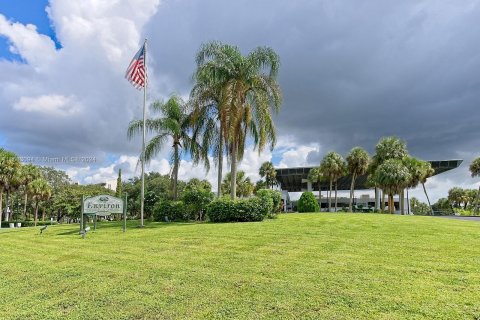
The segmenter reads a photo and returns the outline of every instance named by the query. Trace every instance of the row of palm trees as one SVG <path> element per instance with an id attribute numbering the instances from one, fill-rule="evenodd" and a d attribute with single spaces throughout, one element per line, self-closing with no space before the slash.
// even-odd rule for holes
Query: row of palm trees
<path id="1" fill-rule="evenodd" d="M 22 191 L 24 196 L 23 214 L 26 218 L 27 212 L 28 197 L 30 197 L 34 204 L 35 214 L 34 220 L 36 225 L 38 218 L 38 210 L 40 202 L 49 199 L 52 194 L 52 190 L 48 183 L 43 177 L 38 167 L 31 164 L 22 165 L 21 161 L 15 153 L 0 148 L 0 222 L 3 215 L 5 221 L 11 220 L 10 211 L 10 200 L 12 192 L 17 191 Z M 6 200 L 4 205 L 3 198 L 5 194 Z"/>
<path id="2" fill-rule="evenodd" d="M 145 152 L 145 162 L 150 161 L 161 149 L 167 141 L 172 141 L 171 162 L 173 166 L 171 174 L 172 180 L 173 198 L 177 199 L 177 188 L 178 172 L 182 156 L 188 153 L 195 164 L 202 162 L 207 170 L 210 168 L 210 153 L 218 170 L 218 196 L 221 195 L 223 174 L 222 169 L 225 155 L 230 167 L 230 195 L 233 200 L 236 196 L 237 164 L 242 160 L 247 141 L 252 141 L 255 148 L 260 152 L 268 145 L 272 150 L 276 141 L 276 135 L 273 117 L 280 109 L 282 101 L 281 91 L 276 79 L 280 65 L 279 56 L 269 47 L 258 47 L 246 56 L 242 55 L 238 47 L 218 42 L 210 42 L 202 45 L 196 56 L 196 70 L 193 76 L 194 83 L 188 102 L 183 101 L 178 95 L 173 95 L 165 102 L 156 101 L 151 107 L 154 112 L 160 112 L 163 117 L 146 120 L 146 130 L 154 136 L 147 144 Z M 136 120 L 130 123 L 127 135 L 131 138 L 142 131 L 142 121 Z"/>
<path id="3" fill-rule="evenodd" d="M 337 182 L 340 178 L 349 174 L 352 176 L 352 180 L 350 190 L 349 210 L 352 211 L 355 185 L 356 179 L 360 176 L 368 173 L 367 184 L 372 187 L 379 188 L 383 191 L 381 209 L 384 210 L 384 195 L 388 195 L 388 206 L 390 213 L 394 213 L 394 206 L 393 195 L 398 194 L 404 199 L 403 193 L 405 189 L 414 188 L 421 183 L 430 206 L 430 201 L 425 186 L 425 181 L 435 173 L 429 162 L 416 159 L 410 156 L 408 153 L 405 142 L 396 137 L 385 137 L 380 139 L 375 149 L 376 153 L 371 158 L 365 150 L 360 147 L 354 147 L 347 155 L 346 160 L 339 154 L 335 152 L 328 152 L 321 161 L 319 167 L 311 169 L 307 179 L 313 183 L 319 183 L 319 191 L 321 182 L 325 181 L 329 181 L 328 209 L 331 211 L 332 188 L 335 184 L 335 209 L 337 206 Z M 400 209 L 402 213 L 404 212 L 403 201 L 400 201 Z"/>

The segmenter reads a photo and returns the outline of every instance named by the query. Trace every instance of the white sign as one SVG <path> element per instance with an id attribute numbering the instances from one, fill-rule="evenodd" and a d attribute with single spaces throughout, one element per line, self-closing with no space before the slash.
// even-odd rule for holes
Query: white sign
<path id="1" fill-rule="evenodd" d="M 122 199 L 107 195 L 98 195 L 100 196 L 89 197 L 84 200 L 83 211 L 84 214 L 94 214 L 102 216 L 117 213 L 123 213 L 123 206 L 124 204 Z"/>

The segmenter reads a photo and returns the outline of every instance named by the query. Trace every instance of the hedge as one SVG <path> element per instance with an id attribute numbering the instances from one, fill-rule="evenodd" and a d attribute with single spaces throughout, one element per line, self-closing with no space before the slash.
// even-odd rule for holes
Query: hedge
<path id="1" fill-rule="evenodd" d="M 187 221 L 191 218 L 186 206 L 183 201 L 160 201 L 155 204 L 153 212 L 153 216 L 155 221 L 165 221 L 165 217 L 168 217 L 169 221 Z"/>
<path id="2" fill-rule="evenodd" d="M 282 199 L 281 192 L 276 190 L 266 189 L 261 189 L 256 192 L 257 197 L 266 199 L 269 198 L 272 200 L 272 209 L 268 212 L 271 214 L 275 214 L 279 212 L 281 212 L 281 201 Z"/>
<path id="3" fill-rule="evenodd" d="M 30 227 L 34 226 L 34 221 L 28 220 L 26 221 L 12 221 L 6 222 L 8 221 L 2 221 L 1 223 L 1 227 L 4 228 L 9 228 L 9 223 L 15 223 L 15 227 L 17 222 L 22 224 L 20 225 L 23 227 Z M 57 224 L 57 221 L 52 221 L 48 220 L 46 221 L 37 221 L 37 226 L 53 225 Z"/>
<path id="4" fill-rule="evenodd" d="M 273 203 L 264 199 L 265 198 L 254 197 L 246 199 L 233 200 L 224 197 L 215 200 L 207 206 L 207 215 L 211 222 L 240 222 L 261 221 L 270 213 Z"/>

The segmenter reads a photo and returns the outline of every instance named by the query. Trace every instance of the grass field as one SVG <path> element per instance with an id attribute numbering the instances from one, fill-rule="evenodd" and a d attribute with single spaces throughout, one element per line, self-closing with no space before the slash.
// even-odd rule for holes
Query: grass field
<path id="1" fill-rule="evenodd" d="M 77 225 L 52 226 L 41 236 L 36 228 L 0 231 L 0 319 L 171 319 L 175 318 L 238 319 L 358 319 L 480 319 L 480 223 L 427 217 L 397 216 L 373 214 L 321 214 L 283 214 L 277 219 L 258 223 L 204 224 L 149 223 L 145 229 L 131 228 L 124 235 L 118 223 L 103 223 L 85 239 L 79 238 Z"/>

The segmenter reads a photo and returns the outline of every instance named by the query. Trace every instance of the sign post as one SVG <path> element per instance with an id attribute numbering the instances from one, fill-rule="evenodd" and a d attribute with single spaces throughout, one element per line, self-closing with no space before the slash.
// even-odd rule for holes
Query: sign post
<path id="1" fill-rule="evenodd" d="M 126 224 L 127 208 L 126 210 L 127 206 L 127 193 L 125 193 L 124 199 L 123 216 L 123 232 L 126 232 Z"/>

